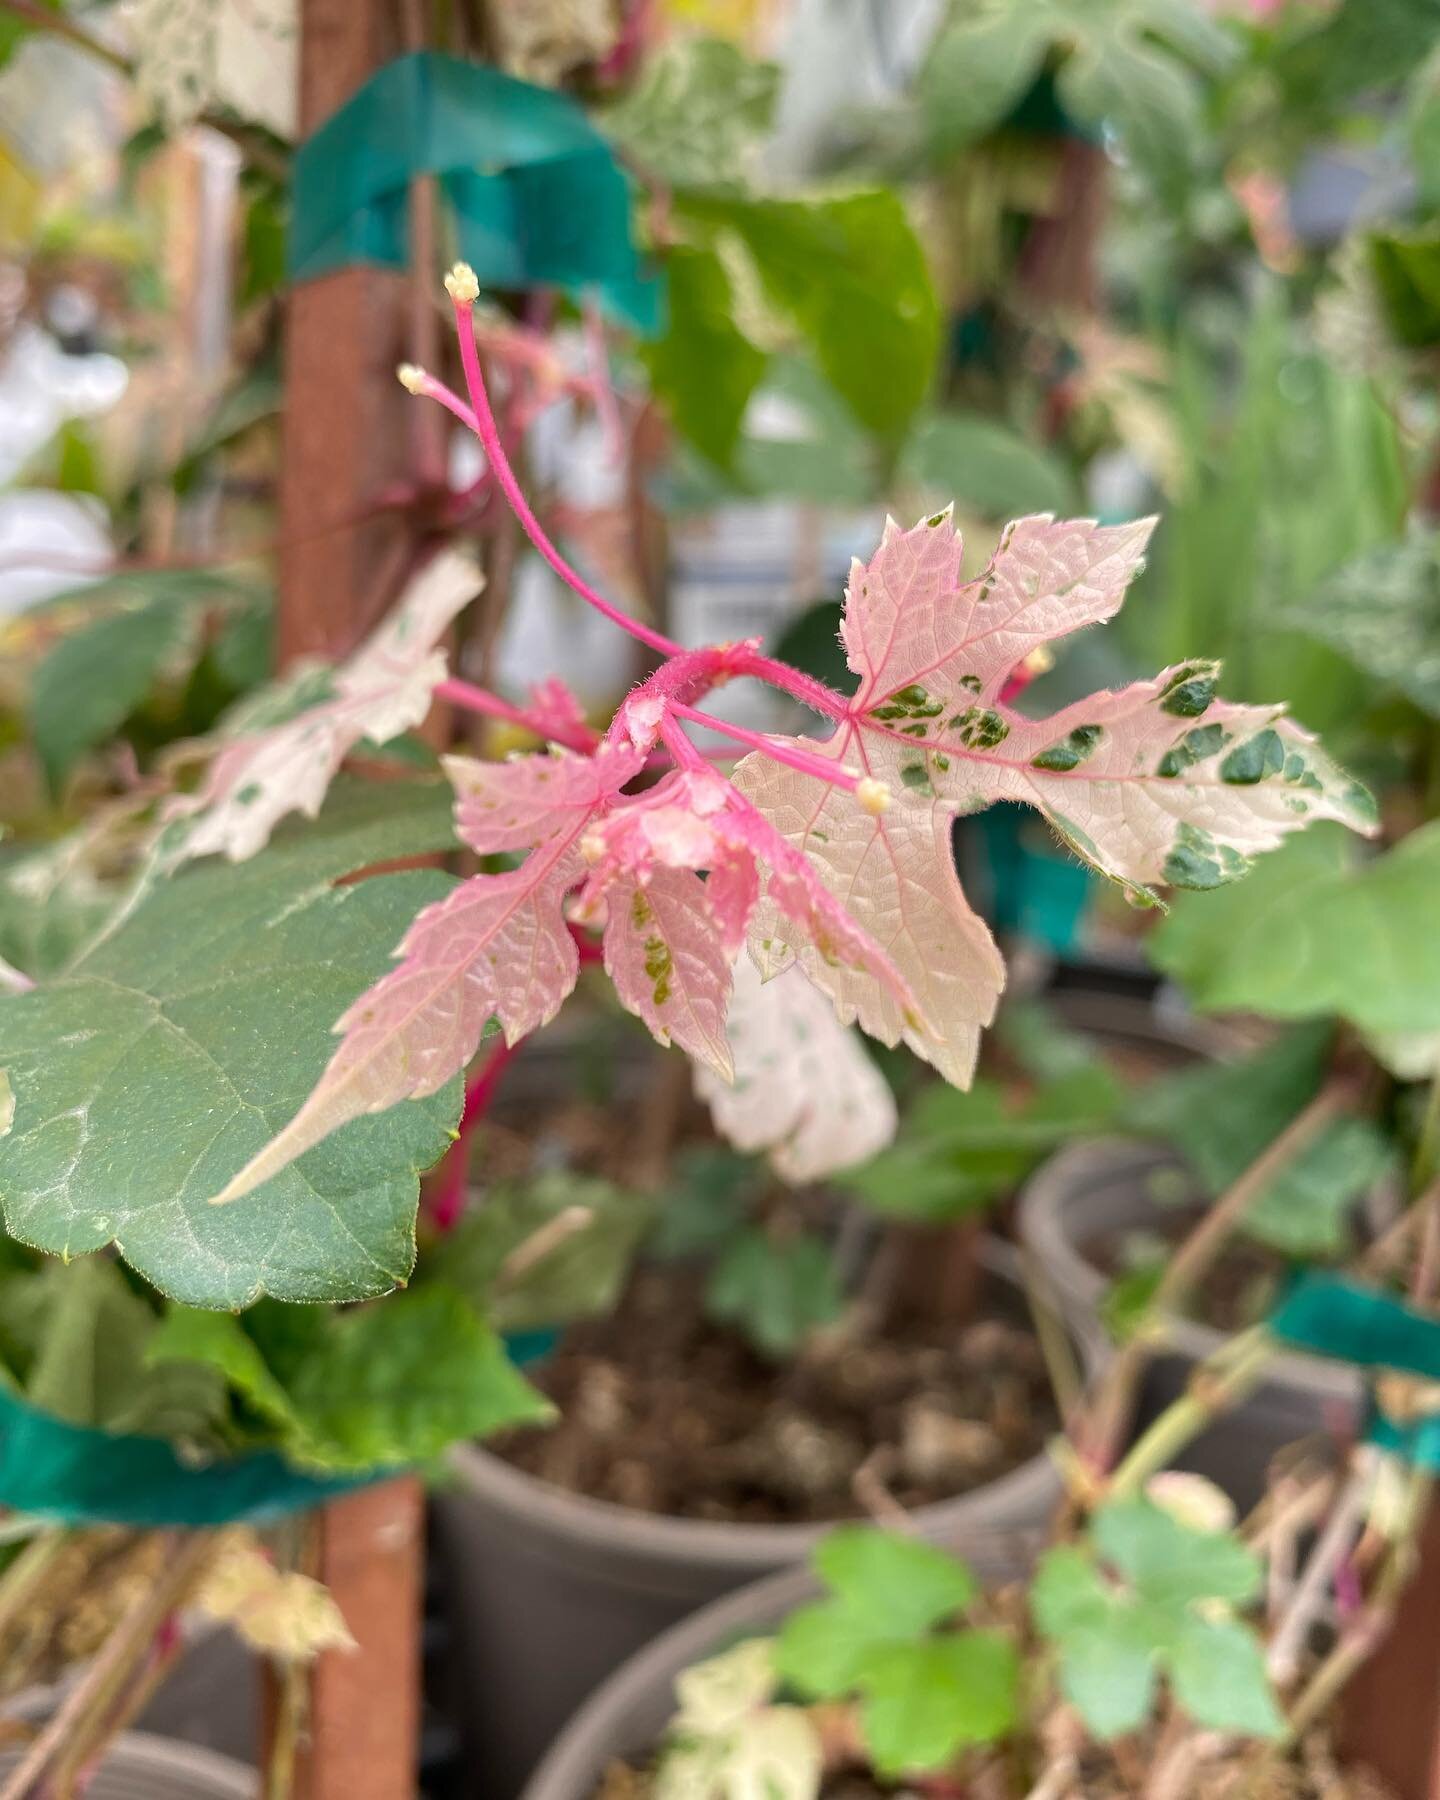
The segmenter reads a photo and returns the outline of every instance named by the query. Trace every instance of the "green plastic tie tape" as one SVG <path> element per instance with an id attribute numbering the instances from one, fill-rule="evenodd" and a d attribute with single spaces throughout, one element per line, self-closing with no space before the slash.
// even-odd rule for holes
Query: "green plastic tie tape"
<path id="1" fill-rule="evenodd" d="M 207 1527 L 242 1521 L 261 1522 L 312 1507 L 385 1476 L 386 1469 L 334 1479 L 309 1475 L 291 1467 L 271 1451 L 198 1466 L 186 1463 L 166 1440 L 76 1426 L 34 1408 L 15 1395 L 0 1391 L 0 1501 L 15 1510 L 65 1524 L 112 1524 L 139 1527 Z"/>
<path id="2" fill-rule="evenodd" d="M 514 79 L 491 67 L 431 52 L 415 52 L 386 65 L 301 146 L 295 157 L 287 272 L 295 283 L 362 262 L 403 270 L 409 261 L 409 186 L 418 175 L 434 174 L 452 219 L 459 255 L 473 266 L 483 287 L 514 288 L 549 284 L 577 296 L 592 291 L 613 316 L 646 336 L 660 331 L 664 282 L 640 269 L 630 229 L 631 187 L 610 146 L 574 101 L 558 92 Z"/>
<path id="3" fill-rule="evenodd" d="M 1273 1315 L 1268 1326 L 1275 1335 L 1298 1348 L 1365 1367 L 1385 1367 L 1440 1381 L 1440 1320 L 1385 1293 L 1338 1277 L 1311 1273 L 1300 1278 Z"/>

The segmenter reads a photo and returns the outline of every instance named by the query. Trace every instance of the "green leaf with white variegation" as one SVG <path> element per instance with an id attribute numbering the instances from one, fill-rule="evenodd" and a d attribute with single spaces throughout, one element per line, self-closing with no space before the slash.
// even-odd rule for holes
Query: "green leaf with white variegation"
<path id="1" fill-rule="evenodd" d="M 777 65 L 752 60 L 730 42 L 718 38 L 688 37 L 673 40 L 646 60 L 640 76 L 621 99 L 596 114 L 597 122 L 647 176 L 671 188 L 702 188 L 743 183 L 755 159 L 761 135 L 768 128 L 781 82 Z"/>
<path id="2" fill-rule="evenodd" d="M 426 564 L 379 627 L 347 661 L 332 672 L 302 675 L 300 692 L 317 696 L 300 710 L 284 717 L 284 691 L 277 697 L 283 717 L 222 743 L 197 793 L 172 799 L 167 817 L 192 819 L 175 857 L 178 861 L 219 851 L 237 862 L 253 855 L 265 844 L 278 821 L 295 811 L 314 819 L 347 753 L 363 740 L 381 745 L 420 723 L 429 711 L 433 689 L 446 673 L 445 654 L 436 647 L 453 618 L 483 585 L 478 567 L 470 554 L 447 548 Z"/>
<path id="3" fill-rule="evenodd" d="M 398 781 L 364 788 L 340 785 L 316 826 L 283 831 L 269 850 L 240 869 L 214 860 L 161 884 L 60 978 L 0 1002 L 0 1056 L 15 1098 L 12 1129 L 0 1142 L 0 1196 L 11 1235 L 42 1249 L 73 1256 L 114 1242 L 127 1261 L 163 1291 L 190 1304 L 235 1309 L 266 1293 L 293 1300 L 346 1300 L 384 1292 L 409 1276 L 419 1172 L 442 1154 L 459 1111 L 458 1082 L 422 1103 L 355 1122 L 234 1207 L 212 1208 L 208 1199 L 233 1168 L 270 1140 L 314 1084 L 331 1051 L 333 1021 L 382 971 L 415 910 L 451 889 L 451 878 L 429 870 L 335 885 L 365 867 L 453 845 L 448 787 Z"/>
<path id="4" fill-rule="evenodd" d="M 886 949 L 920 1004 L 912 1019 L 864 974 L 833 966 L 797 926 L 764 901 L 751 927 L 751 952 L 767 974 L 796 957 L 840 1012 L 889 1045 L 902 1040 L 959 1086 L 966 1085 L 1004 980 L 1000 954 L 959 888 L 950 853 L 950 821 L 1002 798 L 1037 806 L 1071 850 L 1142 903 L 1154 902 L 1150 883 L 1213 888 L 1246 872 L 1250 858 L 1314 819 L 1335 818 L 1367 833 L 1375 828 L 1373 803 L 1278 706 L 1237 706 L 1215 698 L 1216 665 L 1197 661 L 1075 704 L 1046 719 L 1026 719 L 1001 698 L 1013 670 L 1039 647 L 1115 614 L 1139 565 L 1153 521 L 1115 527 L 1037 516 L 1011 524 L 981 577 L 961 579 L 961 544 L 947 511 L 903 532 L 891 521 L 871 563 L 852 566 L 841 636 L 861 686 L 828 741 L 804 748 L 891 788 L 892 806 L 874 817 L 827 783 L 756 753 L 737 766 L 735 785 L 806 856 L 850 915 Z"/>
<path id="5" fill-rule="evenodd" d="M 1332 646 L 1367 674 L 1410 699 L 1432 717 L 1440 717 L 1440 537 L 1433 533 L 1416 534 L 1402 542 L 1369 550 L 1345 565 L 1300 603 L 1279 613 L 1277 622 Z"/>

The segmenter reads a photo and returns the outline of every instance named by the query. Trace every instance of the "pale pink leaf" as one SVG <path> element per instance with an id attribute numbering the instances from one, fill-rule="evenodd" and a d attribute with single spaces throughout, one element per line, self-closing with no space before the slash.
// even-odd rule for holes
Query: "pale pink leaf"
<path id="1" fill-rule="evenodd" d="M 719 874 L 715 908 L 730 939 L 753 907 L 758 890 L 757 865 L 764 865 L 771 902 L 799 929 L 827 965 L 860 973 L 883 989 L 901 1014 L 920 1027 L 918 1004 L 907 979 L 884 949 L 835 897 L 810 862 L 726 780 L 710 772 L 685 770 L 667 777 L 650 792 L 597 824 L 584 844 L 594 869 L 582 900 L 582 917 L 598 900 L 617 871 L 629 871 L 643 881 L 652 867 L 707 869 Z"/>
<path id="2" fill-rule="evenodd" d="M 743 1151 L 767 1151 L 778 1174 L 791 1183 L 812 1182 L 874 1156 L 892 1140 L 898 1119 L 891 1090 L 855 1035 L 840 1024 L 828 999 L 795 967 L 765 983 L 747 957 L 737 962 L 727 1029 L 734 1058 L 735 1082 L 727 1086 L 710 1068 L 696 1068 L 696 1086 L 722 1134 Z"/>
<path id="3" fill-rule="evenodd" d="M 881 705 L 900 690 L 919 686 L 921 694 L 900 697 L 894 717 L 900 725 L 931 716 L 931 704 L 994 700 L 1012 670 L 1036 647 L 1114 614 L 1140 565 L 1155 519 L 1106 528 L 1088 520 L 1054 520 L 1049 514 L 1022 518 L 1007 527 L 987 568 L 975 581 L 960 582 L 962 543 L 947 511 L 906 532 L 888 519 L 880 547 L 868 565 L 852 564 L 841 632 L 851 669 L 862 678 L 854 703 L 861 711 Z"/>
<path id="4" fill-rule="evenodd" d="M 473 877 L 417 916 L 399 949 L 397 966 L 357 1000 L 336 1025 L 342 1044 L 295 1118 L 215 1197 L 218 1204 L 252 1191 L 350 1119 L 435 1092 L 473 1058 L 488 1020 L 498 1016 L 510 1044 L 549 1021 L 576 984 L 579 955 L 563 914 L 565 895 L 583 875 L 583 865 L 574 841 L 575 833 L 534 851 L 517 871 Z"/>
<path id="5" fill-rule="evenodd" d="M 639 772 L 645 760 L 641 753 L 603 742 L 590 757 L 558 750 L 516 755 L 499 762 L 456 756 L 442 759 L 457 796 L 456 828 L 463 841 L 480 854 L 532 848 L 584 821 Z"/>
<path id="6" fill-rule="evenodd" d="M 593 735 L 581 703 L 564 681 L 556 675 L 532 684 L 527 710 L 545 735 L 561 742 L 578 743 Z"/>
<path id="7" fill-rule="evenodd" d="M 864 970 L 838 964 L 767 892 L 752 921 L 750 946 L 762 970 L 776 970 L 797 954 L 807 975 L 832 998 L 842 1023 L 857 1021 L 870 1035 L 891 1046 L 902 1041 L 959 1087 L 969 1086 L 977 1057 L 981 1029 L 992 1020 L 1005 979 L 1004 963 L 988 929 L 964 898 L 950 851 L 951 809 L 902 787 L 891 741 L 846 722 L 827 743 L 805 745 L 821 757 L 861 768 L 891 786 L 894 800 L 878 818 L 863 811 L 850 794 L 755 753 L 735 769 L 734 782 L 810 865 L 840 908 L 879 945 L 902 974 L 915 1001 L 908 1009 Z"/>
<path id="8" fill-rule="evenodd" d="M 688 868 L 656 867 L 642 883 L 628 873 L 617 876 L 606 889 L 608 916 L 603 939 L 605 966 L 624 1005 L 642 1019 L 660 1043 L 676 1045 L 728 1081 L 733 1071 L 725 1024 L 731 986 L 731 956 L 710 905 L 706 882 Z"/>
<path id="9" fill-rule="evenodd" d="M 429 710 L 433 688 L 445 676 L 445 657 L 436 645 L 453 618 L 479 590 L 483 582 L 472 556 L 449 548 L 430 561 L 412 583 L 393 612 L 356 654 L 336 671 L 331 696 L 282 723 L 227 744 L 214 759 L 198 792 L 172 800 L 168 816 L 198 815 L 176 855 L 182 860 L 220 851 L 235 862 L 257 854 L 281 819 L 294 811 L 312 819 L 318 814 L 331 782 L 348 752 L 364 738 L 381 744 L 420 723 Z"/>

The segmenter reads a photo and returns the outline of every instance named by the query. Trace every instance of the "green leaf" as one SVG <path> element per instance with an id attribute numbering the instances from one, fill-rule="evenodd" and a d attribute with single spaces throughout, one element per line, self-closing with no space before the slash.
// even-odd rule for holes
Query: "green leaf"
<path id="1" fill-rule="evenodd" d="M 757 1185 L 756 1161 L 721 1145 L 688 1148 L 676 1159 L 673 1193 L 667 1195 L 647 1244 L 648 1253 L 667 1260 L 709 1255 L 719 1250 L 744 1225 Z"/>
<path id="2" fill-rule="evenodd" d="M 1211 1620 L 1195 1610 L 1195 1602 L 1244 1603 L 1260 1584 L 1260 1565 L 1251 1552 L 1233 1535 L 1195 1530 L 1144 1499 L 1110 1503 L 1097 1514 L 1092 1527 L 1093 1546 L 1130 1584 L 1116 1587 L 1101 1574 L 1088 1547 L 1061 1546 L 1045 1555 L 1032 1587 L 1032 1606 L 1038 1627 L 1059 1649 L 1061 1687 L 1094 1733 L 1104 1739 L 1137 1729 L 1149 1716 L 1160 1671 L 1169 1674 L 1181 1702 L 1200 1723 L 1217 1728 L 1271 1736 L 1277 1720 L 1254 1635 L 1233 1619 Z M 1226 1667 L 1205 1668 L 1206 1660 Z"/>
<path id="3" fill-rule="evenodd" d="M 1061 101 L 1076 117 L 1098 127 L 1109 123 L 1119 131 L 1130 163 L 1171 201 L 1180 193 L 1199 156 L 1202 139 L 1201 89 L 1192 74 L 1173 58 L 1141 41 L 1107 35 L 1071 58 L 1061 70 L 1056 82 Z"/>
<path id="4" fill-rule="evenodd" d="M 438 1280 L 458 1291 L 501 1330 L 529 1330 L 598 1315 L 611 1309 L 629 1270 L 634 1251 L 654 1212 L 652 1202 L 602 1181 L 556 1170 L 545 1173 L 526 1185 L 493 1190 L 423 1257 L 420 1272 L 425 1281 Z M 517 1277 L 498 1286 L 496 1278 L 508 1256 L 572 1209 L 584 1209 L 591 1217 Z"/>
<path id="5" fill-rule="evenodd" d="M 894 1641 L 878 1628 L 869 1614 L 840 1601 L 830 1600 L 799 1608 L 787 1617 L 776 1640 L 775 1667 L 782 1680 L 807 1697 L 826 1699 L 842 1698 L 856 1691 L 866 1660 L 879 1644 Z"/>
<path id="6" fill-rule="evenodd" d="M 931 386 L 940 345 L 940 314 L 923 250 L 896 195 L 886 189 L 816 200 L 724 200 L 691 193 L 676 196 L 676 206 L 689 222 L 714 233 L 728 233 L 745 248 L 770 303 L 788 316 L 811 346 L 822 371 L 859 420 L 880 438 L 898 439 Z"/>
<path id="7" fill-rule="evenodd" d="M 229 576 L 203 571 L 162 572 L 113 578 L 94 587 L 57 596 L 48 606 L 58 606 L 82 598 L 90 621 L 65 634 L 37 665 L 28 707 L 36 746 L 52 789 L 58 789 L 81 755 L 111 739 L 171 666 L 194 654 L 202 611 L 209 606 L 254 605 L 256 587 Z"/>
<path id="8" fill-rule="evenodd" d="M 1401 344 L 1411 349 L 1428 349 L 1440 341 L 1440 229 L 1432 228 L 1408 232 L 1376 232 L 1369 239 L 1371 273 L 1391 329 Z"/>
<path id="9" fill-rule="evenodd" d="M 765 369 L 767 358 L 734 323 L 730 282 L 718 257 L 712 251 L 676 245 L 667 254 L 668 318 L 665 336 L 638 348 L 655 394 L 662 400 L 677 430 L 714 463 L 727 468 L 734 455 L 746 407 Z"/>
<path id="10" fill-rule="evenodd" d="M 1362 671 L 1414 702 L 1432 717 L 1440 718 L 1440 535 L 1416 533 L 1399 544 L 1379 546 L 1352 559 L 1301 602 L 1279 612 L 1278 619 L 1292 629 L 1333 647 Z"/>
<path id="11" fill-rule="evenodd" d="M 1440 878 L 1440 822 L 1413 832 L 1388 853 L 1368 862 L 1340 861 L 1337 845 L 1305 847 L 1316 833 L 1302 833 L 1258 863 L 1253 873 L 1228 893 L 1177 896 L 1172 913 L 1152 937 L 1152 952 L 1160 967 L 1183 981 L 1196 1005 L 1206 1010 L 1240 1009 L 1287 1019 L 1338 1013 L 1366 1032 L 1428 1032 L 1440 1028 L 1440 934 L 1433 929 L 1434 898 Z"/>
<path id="12" fill-rule="evenodd" d="M 1296 1259 L 1343 1258 L 1352 1241 L 1352 1226 L 1356 1205 L 1396 1163 L 1397 1151 L 1392 1141 L 1372 1123 L 1352 1118 L 1337 1119 L 1307 1144 L 1247 1211 L 1241 1224 L 1245 1235 Z"/>
<path id="13" fill-rule="evenodd" d="M 187 653 L 194 643 L 196 619 L 183 611 L 156 606 L 108 616 L 61 639 L 38 666 L 30 699 L 30 713 L 35 744 L 52 789 L 57 791 L 78 759 L 89 750 L 109 740 L 155 685 L 162 671 Z"/>
<path id="14" fill-rule="evenodd" d="M 1213 1597 L 1240 1604 L 1251 1598 L 1259 1585 L 1261 1570 L 1256 1556 L 1244 1545 L 1226 1533 L 1199 1531 L 1183 1524 L 1170 1512 L 1146 1499 L 1111 1502 L 1095 1515 L 1092 1537 L 1101 1556 L 1127 1577 L 1144 1599 L 1165 1607 Z"/>
<path id="15" fill-rule="evenodd" d="M 299 1424 L 292 1401 L 237 1315 L 172 1305 L 148 1342 L 147 1360 L 151 1365 L 195 1363 L 218 1372 L 227 1386 L 284 1436 L 299 1433 Z"/>
<path id="16" fill-rule="evenodd" d="M 119 894 L 96 879 L 85 855 L 88 835 L 82 830 L 65 838 L 19 854 L 0 857 L 0 956 L 34 979 L 43 980 L 59 973 L 92 937 L 119 902 Z"/>
<path id="17" fill-rule="evenodd" d="M 1061 1647 L 1060 1674 L 1062 1691 L 1097 1738 L 1108 1739 L 1136 1730 L 1146 1721 L 1153 1706 L 1158 1675 L 1158 1653 L 1134 1628 L 1134 1621 L 1119 1613 L 1105 1629 L 1084 1629 L 1067 1638 Z"/>
<path id="18" fill-rule="evenodd" d="M 971 0 L 955 8 L 934 41 L 916 83 L 927 139 L 934 155 L 944 157 L 955 155 L 1004 121 L 1040 73 L 1048 46 L 1049 26 L 1037 8 L 993 0 Z"/>
<path id="19" fill-rule="evenodd" d="M 904 471 L 928 490 L 966 505 L 989 517 L 1006 520 L 1025 514 L 1048 511 L 1063 515 L 1075 510 L 1078 503 L 1073 477 L 1058 457 L 1001 421 L 973 413 L 950 412 L 924 420 L 906 443 Z"/>
<path id="20" fill-rule="evenodd" d="M 1274 61 L 1275 72 L 1287 89 L 1309 107 L 1333 107 L 1353 95 L 1410 77 L 1440 36 L 1440 4 L 1435 0 L 1343 0 L 1335 10 L 1318 16 L 1318 28 L 1291 42 Z"/>
<path id="21" fill-rule="evenodd" d="M 6 1339 L 20 1354 L 15 1371 L 27 1401 L 69 1423 L 114 1431 L 207 1440 L 224 1410 L 223 1386 L 206 1370 L 157 1370 L 147 1367 L 146 1351 L 161 1323 L 151 1305 L 128 1284 L 118 1265 L 101 1259 L 83 1259 L 69 1264 L 48 1260 L 31 1272 L 7 1276 L 0 1285 Z"/>
<path id="22" fill-rule="evenodd" d="M 1010 1728 L 1016 1718 L 1019 1663 L 1016 1648 L 998 1632 L 967 1631 L 919 1643 L 887 1645 L 870 1653 L 862 1674 L 861 1729 L 876 1772 L 883 1776 L 941 1767 L 964 1745 L 991 1742 Z"/>
<path id="23" fill-rule="evenodd" d="M 269 850 L 239 867 L 207 860 L 160 885 L 60 979 L 0 1002 L 0 1055 L 15 1095 L 14 1125 L 0 1143 L 0 1190 L 11 1234 L 42 1249 L 74 1256 L 114 1241 L 127 1261 L 167 1294 L 194 1305 L 236 1309 L 266 1292 L 292 1300 L 352 1299 L 386 1291 L 410 1273 L 419 1170 L 439 1158 L 459 1113 L 458 1081 L 431 1098 L 353 1122 L 250 1197 L 226 1207 L 209 1206 L 209 1196 L 293 1116 L 333 1051 L 331 1028 L 345 1007 L 381 974 L 416 910 L 452 886 L 437 872 L 412 872 L 335 886 L 344 874 L 453 843 L 445 783 L 338 784 L 318 824 L 282 830 Z"/>
<path id="24" fill-rule="evenodd" d="M 842 1172 L 834 1180 L 878 1215 L 939 1224 L 971 1215 L 1014 1189 L 1049 1151 L 1078 1134 L 1102 1130 L 1113 1117 L 1122 1092 L 1112 1072 L 1094 1063 L 1046 1083 L 1024 1103 L 1016 1104 L 1001 1085 L 981 1078 L 965 1093 L 939 1083 L 926 1088 L 908 1110 L 895 1145 L 859 1167 Z"/>
<path id="25" fill-rule="evenodd" d="M 1143 1633 L 1144 1617 L 1103 1581 L 1089 1552 L 1074 1546 L 1057 1546 L 1044 1555 L 1032 1585 L 1031 1604 L 1039 1629 L 1059 1647 L 1061 1688 L 1093 1732 L 1105 1739 L 1137 1728 L 1150 1713 L 1158 1672 L 1158 1649 Z"/>
<path id="26" fill-rule="evenodd" d="M 814 1553 L 813 1565 L 829 1589 L 852 1611 L 874 1621 L 877 1632 L 893 1638 L 912 1637 L 970 1606 L 978 1590 L 970 1569 L 958 1559 L 922 1541 L 860 1525 L 838 1527 L 825 1538 Z"/>
<path id="27" fill-rule="evenodd" d="M 1204 1063 L 1166 1075 L 1133 1095 L 1126 1110 L 1126 1122 L 1134 1131 L 1168 1142 L 1182 1153 L 1205 1191 L 1214 1197 L 1223 1193 L 1315 1095 L 1323 1078 L 1334 1033 L 1327 1022 L 1293 1027 L 1257 1053 L 1238 1062 Z"/>
<path id="28" fill-rule="evenodd" d="M 459 1295 L 437 1284 L 390 1297 L 384 1304 L 340 1312 L 315 1350 L 298 1368 L 290 1392 L 305 1434 L 293 1451 L 294 1458 L 331 1471 L 430 1461 L 453 1443 L 516 1425 L 543 1423 L 554 1417 L 554 1409 L 509 1362 L 499 1337 Z"/>
<path id="29" fill-rule="evenodd" d="M 781 82 L 777 65 L 750 60 L 732 43 L 719 38 L 693 37 L 674 41 L 647 61 L 640 78 L 623 98 L 595 115 L 602 129 L 631 157 L 645 175 L 673 188 L 708 188 L 742 181 L 762 133 L 768 129 Z"/>
<path id="30" fill-rule="evenodd" d="M 1194 1614 L 1187 1619 L 1169 1655 L 1169 1672 L 1176 1699 L 1193 1720 L 1208 1729 L 1263 1737 L 1279 1737 L 1285 1726 L 1272 1692 L 1261 1647 L 1253 1631 L 1236 1620 L 1210 1621 Z"/>
<path id="31" fill-rule="evenodd" d="M 778 1360 L 793 1354 L 811 1331 L 835 1320 L 843 1308 L 843 1297 L 829 1247 L 817 1236 L 801 1235 L 779 1242 L 754 1229 L 741 1232 L 725 1246 L 711 1273 L 705 1292 L 705 1309 L 713 1318 L 735 1325 L 761 1354 Z"/>
<path id="32" fill-rule="evenodd" d="M 266 1421 L 281 1452 L 296 1465 L 334 1472 L 429 1462 L 451 1444 L 515 1425 L 547 1421 L 554 1409 L 512 1366 L 496 1333 L 458 1293 L 438 1283 L 390 1297 L 381 1305 L 335 1312 L 310 1311 L 306 1327 L 290 1341 L 261 1346 L 236 1317 L 174 1307 L 150 1345 L 150 1361 L 174 1366 L 192 1362 L 214 1371 Z"/>

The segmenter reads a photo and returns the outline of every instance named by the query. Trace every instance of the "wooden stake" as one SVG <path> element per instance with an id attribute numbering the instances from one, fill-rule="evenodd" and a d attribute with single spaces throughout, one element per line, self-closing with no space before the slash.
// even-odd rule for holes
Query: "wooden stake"
<path id="1" fill-rule="evenodd" d="M 1440 1800 L 1440 1505 L 1432 1504 L 1418 1543 L 1418 1564 L 1400 1598 L 1393 1626 L 1372 1656 L 1361 1667 L 1346 1686 L 1340 1711 L 1340 1743 L 1345 1756 L 1372 1769 L 1400 1800 Z"/>
<path id="2" fill-rule="evenodd" d="M 414 401 L 397 384 L 394 368 L 407 357 L 406 279 L 400 272 L 354 267 L 304 283 L 287 300 L 283 453 L 280 488 L 282 539 L 288 544 L 280 569 L 279 652 L 282 664 L 305 654 L 335 656 L 351 649 L 383 605 L 375 593 L 378 572 L 398 569 L 410 527 L 406 520 L 390 514 L 354 522 L 396 485 L 409 482 Z M 308 135 L 400 50 L 390 0 L 301 0 L 300 113 L 302 131 Z"/>
<path id="3" fill-rule="evenodd" d="M 307 1560 L 307 1571 L 325 1584 L 338 1604 L 359 1647 L 351 1652 L 327 1652 L 318 1659 L 299 1720 L 291 1720 L 297 1744 L 286 1800 L 408 1800 L 416 1793 L 420 1711 L 424 1504 L 421 1482 L 409 1477 L 380 1484 L 331 1503 L 319 1518 L 315 1554 Z M 286 1722 L 288 1698 L 272 1676 L 265 1698 L 270 1737 Z M 265 1757 L 272 1798 L 282 1771 L 273 1769 Z"/>
<path id="4" fill-rule="evenodd" d="M 395 381 L 395 366 L 408 356 L 405 277 L 399 273 L 357 267 L 303 283 L 287 301 L 285 399 L 280 500 L 282 542 L 277 644 L 282 665 L 306 654 L 334 657 L 348 652 L 376 619 L 402 577 L 413 546 L 413 525 L 403 514 L 377 512 L 376 501 L 410 481 L 411 401 Z M 418 1481 L 404 1478 L 362 1491 L 325 1507 L 314 1532 L 311 1569 L 330 1589 L 360 1647 L 321 1656 L 311 1676 L 288 1800 L 406 1800 L 415 1793 L 419 1732 L 424 1499 Z M 300 115 L 302 132 L 311 133 L 399 49 L 393 0 L 301 0 Z M 266 1742 L 287 1714 L 272 1681 L 267 1698 Z"/>

